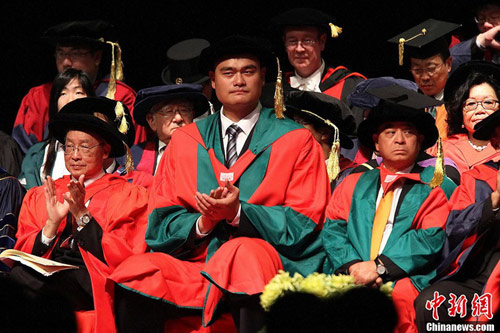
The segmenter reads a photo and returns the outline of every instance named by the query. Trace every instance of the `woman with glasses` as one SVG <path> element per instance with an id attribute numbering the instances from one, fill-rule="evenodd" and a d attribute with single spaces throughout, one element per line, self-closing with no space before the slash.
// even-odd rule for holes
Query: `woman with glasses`
<path id="1" fill-rule="evenodd" d="M 22 164 L 22 169 L 18 178 L 23 185 L 28 189 L 33 187 L 42 185 L 42 181 L 48 176 L 57 179 L 69 173 L 65 167 L 62 144 L 55 139 L 50 132 L 46 140 L 32 146 L 27 152 Z M 49 121 L 64 106 L 68 103 L 76 99 L 95 95 L 91 80 L 87 74 L 83 71 L 71 68 L 68 68 L 54 78 L 50 95 L 49 108 Z"/>
<path id="2" fill-rule="evenodd" d="M 500 87 L 500 68 L 493 63 L 481 61 L 472 61 L 459 67 L 449 78 L 444 91 L 444 97 L 448 114 L 448 137 L 443 142 L 444 156 L 450 158 L 455 162 L 460 173 L 469 170 L 474 166 L 491 160 L 498 161 L 500 157 L 500 153 L 495 150 L 488 141 L 479 140 L 473 137 L 475 125 L 488 116 L 499 109 Z M 431 153 L 435 153 L 435 148 Z"/>

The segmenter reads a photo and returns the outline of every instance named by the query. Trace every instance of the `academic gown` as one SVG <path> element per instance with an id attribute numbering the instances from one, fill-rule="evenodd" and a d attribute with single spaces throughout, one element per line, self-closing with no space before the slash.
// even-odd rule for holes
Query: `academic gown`
<path id="1" fill-rule="evenodd" d="M 416 165 L 410 174 L 396 175 L 405 180 L 396 210 L 392 232 L 380 256 L 390 275 L 388 280 L 395 281 L 393 299 L 400 318 L 399 329 L 403 331 L 402 327 L 411 323 L 415 319 L 405 318 L 406 308 L 413 308 L 413 300 L 435 275 L 435 267 L 445 240 L 444 228 L 449 211 L 447 202 L 456 186 L 449 178 L 445 177 L 442 186 L 431 189 L 427 184 L 433 178 L 434 167 L 422 168 Z M 381 166 L 375 169 L 349 175 L 336 189 L 326 210 L 327 218 L 322 234 L 323 244 L 331 266 L 330 273 L 343 272 L 351 265 L 357 262 L 370 261 L 370 248 L 373 224 L 376 208 L 376 202 L 382 178 L 389 172 Z"/>
<path id="2" fill-rule="evenodd" d="M 109 332 L 114 330 L 112 302 L 113 290 L 105 290 L 105 282 L 108 275 L 124 260 L 131 255 L 145 252 L 146 246 L 144 239 L 147 222 L 147 211 L 148 193 L 144 188 L 130 184 L 122 178 L 110 174 L 106 175 L 87 186 L 85 200 L 90 200 L 88 208 L 93 218 L 90 223 L 74 235 L 86 267 L 90 275 L 93 293 L 95 316 L 94 327 L 96 332 Z M 44 188 L 40 186 L 32 189 L 26 194 L 20 213 L 17 235 L 16 249 L 29 253 L 40 249 L 42 229 L 45 225 L 48 218 L 45 202 Z M 63 219 L 57 231 L 56 238 L 45 253 L 33 253 L 47 258 L 51 258 L 52 251 L 66 225 L 66 219 Z M 67 192 L 67 185 L 70 181 L 70 176 L 65 176 L 55 181 L 58 198 L 62 201 L 62 194 Z"/>
<path id="3" fill-rule="evenodd" d="M 218 307 L 223 291 L 237 294 L 254 295 L 262 292 L 264 286 L 280 269 L 305 275 L 321 269 L 325 259 L 318 234 L 324 218 L 324 208 L 329 198 L 329 184 L 322 150 L 308 130 L 288 119 L 277 119 L 272 109 L 263 108 L 247 148 L 230 169 L 225 168 L 220 126 L 219 112 L 200 121 L 178 129 L 174 134 L 159 165 L 151 193 L 150 204 L 151 213 L 145 240 L 155 253 L 131 257 L 116 269 L 110 279 L 124 287 L 151 298 L 161 300 L 180 307 L 203 310 L 203 326 L 209 325 L 215 320 L 214 313 Z M 224 184 L 223 178 L 228 178 L 240 188 L 241 216 L 239 227 L 234 228 L 223 221 L 204 239 L 195 239 L 195 224 L 200 215 L 196 210 L 195 197 L 196 190 L 204 194 Z"/>
<path id="4" fill-rule="evenodd" d="M 490 160 L 498 161 L 500 158 L 500 152 L 498 152 L 488 143 L 487 147 L 482 151 L 477 151 L 469 144 L 467 134 L 455 134 L 442 141 L 443 152 L 445 157 L 449 158 L 454 161 L 460 174 L 472 168 L 473 166 L 485 163 Z M 435 157 L 437 153 L 437 148 L 436 145 L 427 150 L 427 153 Z"/>
<path id="5" fill-rule="evenodd" d="M 493 162 L 477 166 L 462 175 L 462 181 L 450 200 L 451 211 L 446 226 L 447 239 L 443 251 L 443 259 L 438 269 L 439 276 L 437 280 L 452 280 L 459 274 L 463 277 L 474 277 L 473 273 L 479 273 L 474 269 L 470 270 L 471 263 L 483 263 L 495 248 L 495 242 L 498 242 L 498 228 L 499 218 L 492 210 L 491 194 L 496 187 L 498 164 Z M 500 308 L 500 261 L 495 267 L 484 287 L 483 293 L 492 293 L 492 311 L 494 315 Z M 476 319 L 483 322 L 488 320 L 484 315 Z M 498 252 L 498 243 L 496 250 Z"/>
<path id="6" fill-rule="evenodd" d="M 352 105 L 348 102 L 347 98 L 350 93 L 354 91 L 357 84 L 366 79 L 365 76 L 357 72 L 352 72 L 343 66 L 332 67 L 326 64 L 324 69 L 319 87 L 322 93 L 323 93 L 336 98 L 347 104 L 353 112 L 355 120 L 356 126 L 363 120 L 364 110 L 358 107 Z M 290 83 L 290 77 L 294 75 L 293 71 L 288 73 L 285 73 L 286 81 Z"/>
<path id="7" fill-rule="evenodd" d="M 24 154 L 32 145 L 47 138 L 48 132 L 50 92 L 53 84 L 49 82 L 38 86 L 31 88 L 22 101 L 16 117 L 12 133 L 12 136 L 17 142 Z M 133 109 L 136 93 L 131 87 L 120 81 L 116 81 L 116 91 L 114 99 L 123 102 L 129 109 L 133 120 Z M 101 96 L 106 96 L 109 79 L 102 79 L 96 83 L 96 95 Z M 142 126 L 135 124 L 135 143 L 141 142 L 146 139 L 146 129 Z"/>

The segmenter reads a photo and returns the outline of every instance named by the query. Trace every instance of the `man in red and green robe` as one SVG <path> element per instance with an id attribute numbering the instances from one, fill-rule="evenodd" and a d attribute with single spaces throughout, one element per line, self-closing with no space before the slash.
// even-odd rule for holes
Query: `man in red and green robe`
<path id="1" fill-rule="evenodd" d="M 382 101 L 359 127 L 360 139 L 364 145 L 378 151 L 385 161 L 379 167 L 362 173 L 355 173 L 347 176 L 334 192 L 327 208 L 327 221 L 322 232 L 322 238 L 329 261 L 331 273 L 341 273 L 353 275 L 356 283 L 371 286 L 379 285 L 384 281 L 395 281 L 394 290 L 392 295 L 399 317 L 397 332 L 414 332 L 413 300 L 435 275 L 435 267 L 445 240 L 444 228 L 449 211 L 447 200 L 457 186 L 445 176 L 440 186 L 432 188 L 429 184 L 435 175 L 433 166 L 422 168 L 415 162 L 419 153 L 435 143 L 438 133 L 433 118 L 422 109 L 402 105 L 389 101 Z M 376 214 L 384 198 L 390 191 L 394 196 L 380 238 L 376 238 Z M 404 104 L 415 98 L 417 103 L 422 97 L 405 92 Z M 375 239 L 378 239 L 378 245 L 374 247 Z"/>
<path id="2" fill-rule="evenodd" d="M 255 70 L 263 74 L 264 57 L 251 39 L 240 37 L 231 37 L 214 45 L 222 60 L 216 71 L 223 69 L 233 74 L 225 76 L 234 79 L 241 93 L 231 94 L 232 84 L 223 87 L 218 84 L 225 79 L 215 74 L 216 89 L 219 99 L 253 101 L 247 113 L 258 112 L 258 118 L 235 163 L 231 167 L 224 165 L 225 155 L 221 128 L 222 112 L 228 115 L 233 106 L 223 102 L 222 111 L 190 125 L 177 129 L 158 168 L 150 198 L 151 211 L 145 240 L 154 252 L 132 257 L 118 267 L 110 278 L 122 288 L 117 288 L 116 309 L 118 327 L 124 318 L 127 322 L 122 328 L 131 328 L 135 320 L 140 320 L 142 325 L 157 320 L 163 325 L 167 316 L 176 313 L 202 315 L 203 326 L 215 329 L 219 322 L 217 314 L 223 309 L 223 300 L 227 300 L 237 325 L 253 331 L 259 329 L 256 315 L 262 311 L 258 303 L 258 296 L 269 281 L 279 270 L 308 274 L 321 269 L 325 257 L 318 236 L 324 217 L 324 208 L 329 197 L 329 184 L 321 148 L 308 130 L 288 119 L 278 119 L 272 109 L 261 108 L 258 98 L 263 84 L 263 76 L 255 82 Z M 232 216 L 216 222 L 215 227 L 204 233 L 204 218 L 225 204 L 224 200 L 237 197 L 239 223 L 235 225 Z M 215 193 L 223 189 L 230 193 L 208 209 L 200 204 L 199 198 L 218 197 Z M 119 293 L 125 295 L 127 291 L 137 295 L 132 302 L 123 305 Z M 248 91 L 259 90 L 248 99 L 243 90 Z M 141 307 L 127 312 L 134 303 Z M 145 299 L 155 303 L 149 308 Z M 229 48 L 238 44 L 237 51 Z M 225 88 L 230 90 L 222 96 Z"/>

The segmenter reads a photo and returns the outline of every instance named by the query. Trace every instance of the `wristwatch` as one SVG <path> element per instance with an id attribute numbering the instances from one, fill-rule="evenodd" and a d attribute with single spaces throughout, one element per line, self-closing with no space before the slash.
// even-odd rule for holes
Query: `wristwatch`
<path id="1" fill-rule="evenodd" d="M 91 218 L 90 214 L 86 214 L 88 213 L 84 214 L 77 220 L 77 225 L 80 227 L 84 227 L 90 222 Z"/>
<path id="2" fill-rule="evenodd" d="M 385 266 L 382 261 L 378 258 L 376 260 L 377 265 L 376 270 L 377 274 L 382 277 L 383 276 L 387 274 L 387 270 Z"/>

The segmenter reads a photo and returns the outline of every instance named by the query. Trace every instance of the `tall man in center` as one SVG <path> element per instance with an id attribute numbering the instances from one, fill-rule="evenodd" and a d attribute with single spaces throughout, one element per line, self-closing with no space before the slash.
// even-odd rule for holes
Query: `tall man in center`
<path id="1" fill-rule="evenodd" d="M 158 168 L 150 200 L 151 213 L 146 238 L 148 244 L 154 252 L 133 257 L 122 264 L 110 278 L 118 284 L 116 302 L 117 325 L 120 331 L 143 331 L 145 323 L 162 329 L 166 316 L 179 315 L 180 309 L 190 309 L 202 315 L 203 327 L 216 321 L 223 304 L 228 305 L 239 332 L 256 332 L 262 327 L 263 319 L 258 297 L 266 284 L 280 269 L 308 274 L 318 270 L 322 264 L 324 256 L 319 250 L 317 232 L 321 229 L 324 218 L 324 208 L 329 198 L 329 186 L 322 150 L 308 130 L 288 119 L 278 119 L 272 109 L 262 108 L 259 102 L 267 65 L 272 64 L 269 52 L 257 41 L 243 36 L 232 36 L 220 41 L 204 51 L 202 55 L 218 98 L 223 105 L 220 111 L 200 121 L 176 130 Z M 151 332 L 156 327 L 147 327 Z"/>

